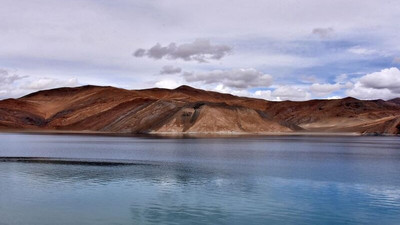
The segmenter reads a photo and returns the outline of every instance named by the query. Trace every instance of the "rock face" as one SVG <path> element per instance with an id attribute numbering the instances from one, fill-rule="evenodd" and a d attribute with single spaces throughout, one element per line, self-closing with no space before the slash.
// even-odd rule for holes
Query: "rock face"
<path id="1" fill-rule="evenodd" d="M 0 101 L 0 130 L 34 130 L 93 131 L 113 133 L 257 133 L 309 131 L 318 132 L 355 132 L 367 134 L 400 134 L 400 102 L 398 98 L 388 101 L 379 100 L 363 101 L 352 98 L 347 98 L 335 100 L 314 100 L 302 102 L 285 101 L 281 102 L 274 102 L 257 99 L 240 97 L 197 89 L 187 86 L 182 86 L 173 90 L 164 89 L 128 90 L 111 87 L 87 86 L 73 88 L 61 88 L 36 92 L 18 99 L 8 99 Z"/>

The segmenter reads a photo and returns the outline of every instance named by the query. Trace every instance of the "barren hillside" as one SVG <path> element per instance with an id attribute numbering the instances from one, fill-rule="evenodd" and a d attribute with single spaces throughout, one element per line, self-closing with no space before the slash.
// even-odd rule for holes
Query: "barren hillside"
<path id="1" fill-rule="evenodd" d="M 0 101 L 0 130 L 35 130 L 88 131 L 114 133 L 249 133 L 294 132 L 357 132 L 363 134 L 400 134 L 400 103 L 398 98 L 388 101 L 379 100 L 365 101 L 352 98 L 347 98 L 335 100 L 314 100 L 302 102 L 295 102 L 289 101 L 277 102 L 241 97 L 197 89 L 187 86 L 182 86 L 174 90 L 164 89 L 128 90 L 111 87 L 89 86 L 84 86 L 73 88 L 61 88 L 36 92 L 18 99 L 8 99 Z"/>

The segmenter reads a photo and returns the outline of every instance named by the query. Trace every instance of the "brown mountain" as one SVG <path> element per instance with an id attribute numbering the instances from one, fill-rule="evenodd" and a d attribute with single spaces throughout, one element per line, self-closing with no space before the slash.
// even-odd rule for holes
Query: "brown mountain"
<path id="1" fill-rule="evenodd" d="M 400 134 L 400 103 L 398 98 L 388 101 L 379 100 L 365 101 L 352 98 L 347 98 L 335 100 L 314 100 L 302 102 L 295 102 L 289 101 L 275 102 L 258 99 L 241 97 L 197 89 L 187 86 L 182 86 L 173 90 L 164 89 L 128 90 L 111 87 L 89 86 L 84 86 L 73 88 L 61 88 L 36 92 L 18 99 L 8 99 L 0 101 L 0 130 L 22 130 L 47 131 L 51 130 L 120 133 L 239 133 L 304 132 L 356 132 L 364 134 Z"/>

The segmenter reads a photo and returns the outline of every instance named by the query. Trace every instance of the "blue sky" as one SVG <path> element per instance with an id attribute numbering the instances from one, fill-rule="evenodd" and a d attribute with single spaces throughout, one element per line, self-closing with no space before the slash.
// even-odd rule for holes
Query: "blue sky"
<path id="1" fill-rule="evenodd" d="M 350 96 L 362 99 L 387 99 L 400 97 L 400 22 L 400 1 L 349 1 L 339 0 L 333 1 L 293 0 L 271 1 L 191 1 L 75 0 L 68 1 L 44 0 L 0 0 L 0 90 L 0 98 L 17 97 L 38 90 L 66 86 L 76 86 L 88 84 L 109 85 L 130 89 L 138 89 L 154 87 L 174 88 L 183 84 L 205 89 L 271 100 L 305 100 L 319 98 L 326 99 Z"/>

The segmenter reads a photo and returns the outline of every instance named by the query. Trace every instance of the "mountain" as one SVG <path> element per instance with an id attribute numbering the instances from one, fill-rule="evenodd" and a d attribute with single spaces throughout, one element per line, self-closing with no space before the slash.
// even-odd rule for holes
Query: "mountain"
<path id="1" fill-rule="evenodd" d="M 232 133 L 311 132 L 355 132 L 363 134 L 400 134 L 400 102 L 398 98 L 388 101 L 378 100 L 364 101 L 352 98 L 348 98 L 332 100 L 315 100 L 300 102 L 287 101 L 277 102 L 251 98 L 241 97 L 193 88 L 188 86 L 181 86 L 173 90 L 156 88 L 140 90 L 127 90 L 113 87 L 91 86 L 84 86 L 72 88 L 60 88 L 36 92 L 17 99 L 8 99 L 0 101 L 0 130 L 69 131 L 119 133 Z"/>
<path id="2" fill-rule="evenodd" d="M 389 100 L 389 102 L 400 105 L 400 98 L 397 98 Z"/>

